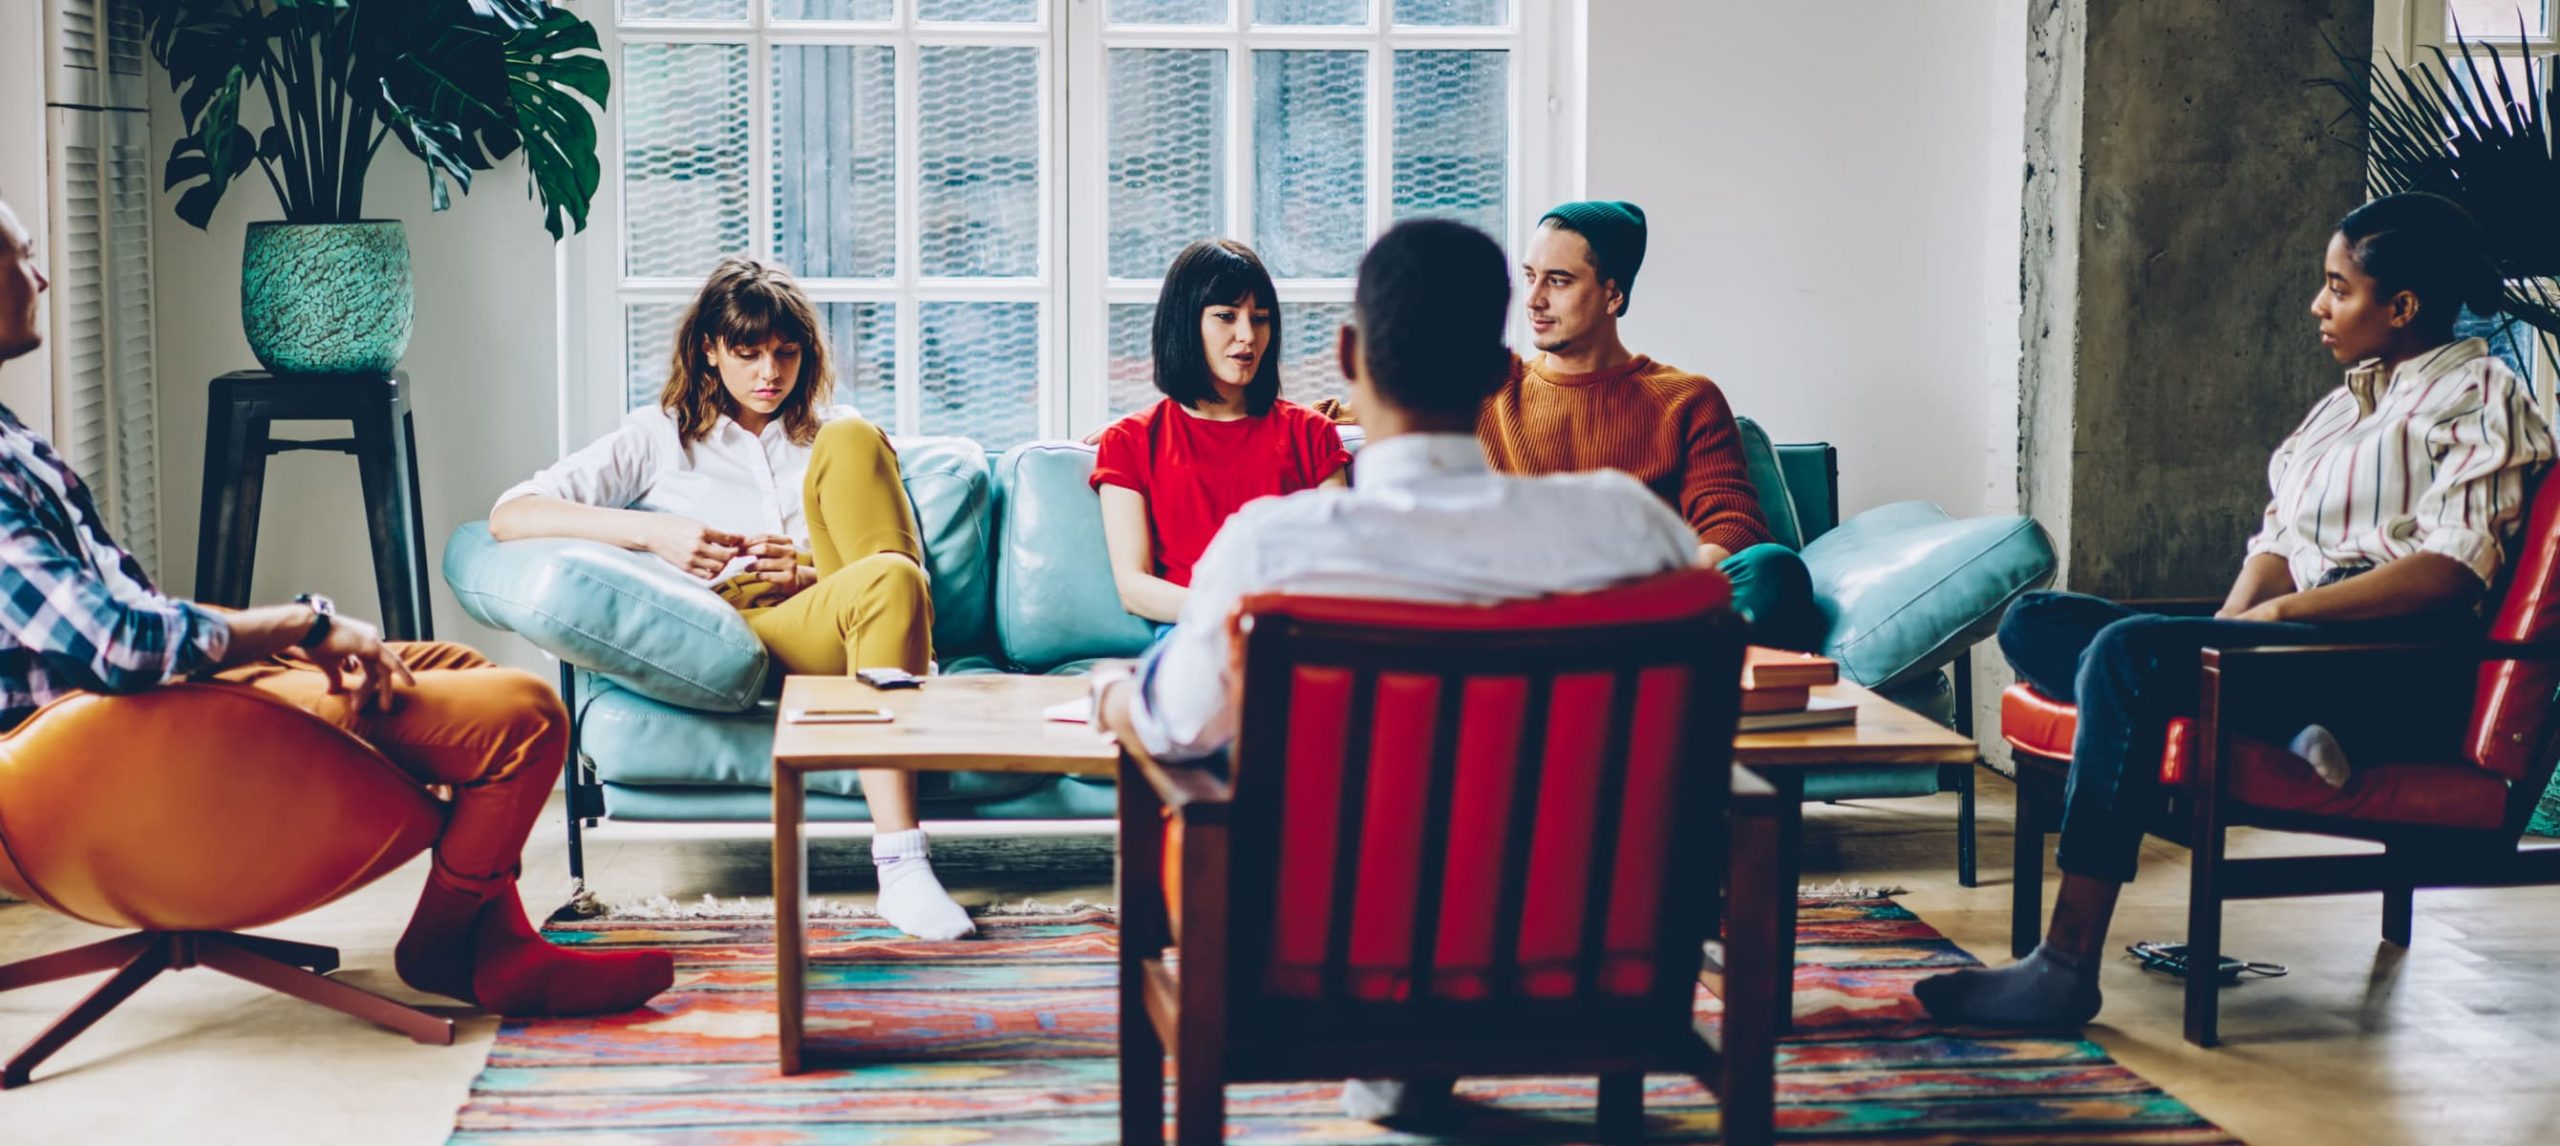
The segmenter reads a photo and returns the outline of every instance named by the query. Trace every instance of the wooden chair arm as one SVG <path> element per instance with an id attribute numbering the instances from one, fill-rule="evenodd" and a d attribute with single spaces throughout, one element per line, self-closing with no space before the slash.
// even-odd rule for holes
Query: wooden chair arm
<path id="1" fill-rule="evenodd" d="M 1224 822 L 1233 797 L 1232 785 L 1201 767 L 1190 765 L 1170 765 L 1155 759 L 1139 741 L 1134 731 L 1123 727 L 1116 736 L 1122 756 L 1124 772 L 1135 772 L 1157 795 L 1164 805 L 1188 822 Z"/>

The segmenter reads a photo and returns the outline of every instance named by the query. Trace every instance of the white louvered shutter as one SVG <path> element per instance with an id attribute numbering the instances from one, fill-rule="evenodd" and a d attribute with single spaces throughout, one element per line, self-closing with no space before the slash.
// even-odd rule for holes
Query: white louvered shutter
<path id="1" fill-rule="evenodd" d="M 151 251 L 151 157 L 144 85 L 142 13 L 133 0 L 67 0 L 48 10 L 52 65 L 48 71 L 48 161 L 52 182 L 50 261 L 54 290 L 55 443 L 85 478 L 112 534 L 155 575 L 159 534 L 156 425 L 157 406 Z"/>

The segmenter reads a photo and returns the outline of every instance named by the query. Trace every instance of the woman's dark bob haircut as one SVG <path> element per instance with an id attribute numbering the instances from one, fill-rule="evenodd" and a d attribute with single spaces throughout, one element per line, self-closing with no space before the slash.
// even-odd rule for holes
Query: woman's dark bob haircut
<path id="1" fill-rule="evenodd" d="M 1152 343 L 1154 384 L 1163 394 L 1189 408 L 1218 397 L 1207 363 L 1207 350 L 1202 339 L 1202 315 L 1208 308 L 1233 304 L 1247 296 L 1272 315 L 1271 337 L 1243 394 L 1248 415 L 1268 414 L 1280 391 L 1279 360 L 1282 345 L 1278 302 L 1273 280 L 1255 253 L 1243 243 L 1221 239 L 1194 241 L 1175 257 L 1165 277 L 1155 312 Z"/>
<path id="2" fill-rule="evenodd" d="M 2357 268 L 2374 279 L 2381 297 L 2387 299 L 2404 290 L 2416 296 L 2418 306 L 2417 329 L 2448 339 L 2464 306 L 2485 317 L 2503 310 L 2501 276 L 2490 256 L 2481 229 L 2467 211 L 2449 199 L 2431 193 L 2413 192 L 2390 195 L 2367 203 L 2346 214 L 2337 227 Z"/>

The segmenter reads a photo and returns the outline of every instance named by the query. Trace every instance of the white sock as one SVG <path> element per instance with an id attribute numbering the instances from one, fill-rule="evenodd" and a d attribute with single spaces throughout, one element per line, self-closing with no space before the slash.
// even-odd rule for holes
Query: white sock
<path id="1" fill-rule="evenodd" d="M 909 935 L 926 940 L 953 940 L 974 934 L 975 928 L 965 909 L 952 900 L 937 878 L 929 861 L 929 840 L 921 828 L 901 832 L 876 834 L 871 847 L 879 882 L 878 909 L 882 917 Z"/>
<path id="2" fill-rule="evenodd" d="M 2334 789 L 2343 788 L 2351 777 L 2351 767 L 2344 749 L 2324 726 L 2313 724 L 2304 727 L 2290 743 L 2289 750 L 2308 762 L 2322 781 Z"/>

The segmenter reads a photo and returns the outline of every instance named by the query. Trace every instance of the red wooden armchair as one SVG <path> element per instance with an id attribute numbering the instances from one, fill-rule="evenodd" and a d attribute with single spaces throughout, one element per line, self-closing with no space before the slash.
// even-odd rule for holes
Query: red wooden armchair
<path id="1" fill-rule="evenodd" d="M 2382 891 L 2383 938 L 2404 948 L 2411 940 L 2414 889 L 2560 883 L 2560 846 L 2525 846 L 2521 835 L 2553 773 L 2560 721 L 2551 720 L 2560 673 L 2560 480 L 2541 483 L 2485 639 L 2461 642 L 2205 650 L 2197 715 L 2172 721 L 2160 768 L 2173 800 L 2150 832 L 2192 849 L 2188 966 L 2212 968 L 2220 959 L 2222 906 L 2228 900 Z M 2022 955 L 2038 941 L 2044 834 L 2056 829 L 2075 725 L 2073 709 L 2018 684 L 2004 694 L 2002 729 L 2020 767 L 2012 948 Z M 2382 852 L 2237 860 L 2224 855 L 2228 831 L 2239 825 L 2379 842 Z M 2281 741 L 2309 721 L 2339 729 L 2357 768 L 2344 789 L 2329 789 Z M 2185 1038 L 2201 1047 L 2218 1043 L 2217 976 L 2195 973 L 2186 979 Z"/>
<path id="2" fill-rule="evenodd" d="M 1727 1143 L 1765 1142 L 1771 1134 L 1777 889 L 1737 877 L 1734 896 L 1754 917 L 1730 922 L 1722 1031 L 1702 1033 L 1693 1014 L 1703 946 L 1718 923 L 1742 632 L 1722 576 L 1701 569 L 1601 593 L 1482 608 L 1276 596 L 1250 598 L 1240 613 L 1242 719 L 1231 769 L 1158 764 L 1125 740 L 1122 764 L 1121 1101 L 1123 1142 L 1162 1141 L 1164 1052 L 1176 1054 L 1178 1140 L 1196 1144 L 1221 1138 L 1228 1082 L 1576 1072 L 1599 1074 L 1602 1134 L 1640 1132 L 1644 1071 L 1690 1072 L 1720 1096 Z"/>

